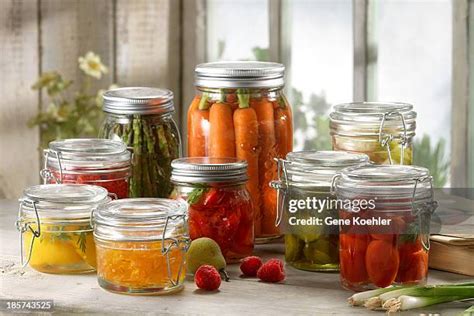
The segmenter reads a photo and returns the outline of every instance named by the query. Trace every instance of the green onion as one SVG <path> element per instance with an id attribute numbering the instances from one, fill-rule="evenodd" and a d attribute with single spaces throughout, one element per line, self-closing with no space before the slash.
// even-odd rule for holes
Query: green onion
<path id="1" fill-rule="evenodd" d="M 386 293 L 379 295 L 383 305 L 387 301 L 391 299 L 396 298 L 403 295 L 408 296 L 423 296 L 427 297 L 450 296 L 474 296 L 474 287 L 472 286 L 443 285 L 436 285 L 432 286 L 421 287 L 415 286 L 396 290 Z"/>
<path id="2" fill-rule="evenodd" d="M 362 292 L 356 293 L 349 298 L 348 301 L 350 305 L 355 306 L 361 306 L 369 300 L 373 298 L 378 298 L 378 296 L 389 291 L 393 291 L 393 290 L 401 288 L 399 285 L 398 287 L 392 286 L 394 287 L 381 288 Z"/>
<path id="3" fill-rule="evenodd" d="M 402 295 L 397 298 L 393 298 L 387 301 L 383 304 L 383 308 L 389 313 L 413 309 L 437 304 L 442 303 L 456 301 L 461 300 L 467 298 L 462 296 L 426 296 L 418 297 L 414 296 Z"/>

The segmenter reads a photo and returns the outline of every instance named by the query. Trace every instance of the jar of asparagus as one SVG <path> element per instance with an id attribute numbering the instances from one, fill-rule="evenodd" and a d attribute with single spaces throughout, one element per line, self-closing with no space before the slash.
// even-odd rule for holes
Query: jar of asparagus
<path id="1" fill-rule="evenodd" d="M 283 93 L 284 81 L 284 68 L 283 64 L 264 62 L 216 62 L 197 65 L 195 72 L 196 95 L 188 109 L 188 157 L 200 157 L 227 158 L 232 157 L 248 161 L 248 187 L 255 209 L 255 232 L 258 242 L 264 242 L 281 235 L 279 229 L 275 224 L 276 212 L 276 192 L 269 187 L 269 182 L 276 179 L 277 167 L 274 158 L 284 158 L 292 149 L 293 130 L 291 108 Z"/>
<path id="2" fill-rule="evenodd" d="M 168 197 L 173 187 L 170 181 L 171 169 L 171 161 L 180 156 L 181 149 L 179 131 L 172 116 L 174 112 L 173 95 L 171 91 L 163 89 L 140 87 L 130 87 L 110 90 L 103 94 L 106 117 L 100 133 L 100 137 L 123 141 L 132 153 L 132 173 L 129 183 L 130 197 Z"/>
<path id="3" fill-rule="evenodd" d="M 98 186 L 79 184 L 49 184 L 29 187 L 25 189 L 20 202 L 17 227 L 20 232 L 21 244 L 21 260 L 23 265 L 28 265 L 39 272 L 63 274 L 71 274 L 93 272 L 96 268 L 96 252 L 91 224 L 91 212 L 98 207 L 110 201 L 107 190 Z"/>
<path id="4" fill-rule="evenodd" d="M 413 109 L 413 105 L 403 103 L 354 102 L 356 103 L 341 104 L 334 107 L 334 111 L 330 115 L 330 131 L 332 138 L 333 150 L 338 150 L 363 153 L 367 154 L 374 163 L 379 164 L 390 164 L 411 165 L 413 156 L 413 147 L 412 142 L 415 135 L 416 121 L 417 114 Z"/>
<path id="5" fill-rule="evenodd" d="M 343 168 L 368 163 L 368 156 L 364 154 L 350 153 L 339 151 L 301 151 L 289 153 L 286 158 L 279 161 L 281 167 L 280 180 L 272 182 L 272 186 L 278 190 L 278 214 L 282 215 L 285 238 L 285 261 L 297 269 L 313 271 L 339 271 L 339 255 L 338 251 L 339 229 L 338 225 L 326 225 L 326 219 L 338 219 L 338 211 L 335 203 L 335 198 L 331 192 L 331 182 L 336 173 Z"/>

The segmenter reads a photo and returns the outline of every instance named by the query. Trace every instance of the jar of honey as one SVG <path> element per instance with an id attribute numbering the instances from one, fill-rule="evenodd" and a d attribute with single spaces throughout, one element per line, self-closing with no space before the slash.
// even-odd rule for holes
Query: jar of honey
<path id="1" fill-rule="evenodd" d="M 96 267 L 96 252 L 90 220 L 92 210 L 110 201 L 106 190 L 98 186 L 75 184 L 51 184 L 31 186 L 24 190 L 20 203 L 17 225 L 21 238 L 21 259 L 24 266 L 28 265 L 38 271 L 47 273 L 68 274 L 93 272 Z"/>
<path id="2" fill-rule="evenodd" d="M 152 198 L 117 199 L 97 209 L 93 214 L 94 232 L 94 238 L 96 243 L 98 284 L 103 288 L 114 293 L 136 295 L 157 295 L 175 292 L 183 289 L 185 274 L 185 257 L 189 244 L 187 224 L 187 206 L 185 202 L 166 199 Z"/>

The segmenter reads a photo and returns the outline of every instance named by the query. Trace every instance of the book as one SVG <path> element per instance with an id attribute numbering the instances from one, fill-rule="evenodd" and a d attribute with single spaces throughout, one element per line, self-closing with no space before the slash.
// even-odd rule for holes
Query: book
<path id="1" fill-rule="evenodd" d="M 431 268 L 465 275 L 474 276 L 474 235 L 461 235 L 453 234 L 451 235 L 432 235 L 430 239 L 429 266 Z"/>

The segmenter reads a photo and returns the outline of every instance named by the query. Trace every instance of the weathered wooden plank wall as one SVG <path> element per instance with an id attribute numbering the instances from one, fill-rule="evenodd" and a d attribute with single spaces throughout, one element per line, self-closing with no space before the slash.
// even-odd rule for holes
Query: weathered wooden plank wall
<path id="1" fill-rule="evenodd" d="M 38 174 L 40 162 L 38 129 L 29 129 L 26 124 L 29 118 L 35 115 L 41 106 L 46 106 L 46 98 L 30 88 L 41 72 L 57 70 L 66 78 L 79 82 L 84 78 L 77 66 L 77 58 L 90 50 L 99 54 L 105 64 L 109 66 L 109 74 L 99 81 L 93 81 L 92 89 L 105 88 L 114 82 L 122 86 L 131 85 L 140 85 L 171 88 L 175 93 L 177 109 L 176 119 L 180 120 L 181 96 L 180 86 L 181 76 L 181 0 L 36 0 L 1 0 L 0 5 L 0 38 L 1 42 L 0 55 L 1 94 L 0 103 L 0 191 L 0 197 L 17 198 L 24 187 L 39 182 Z"/>

